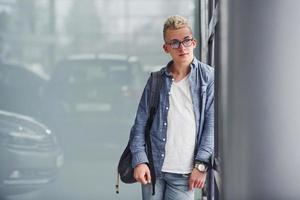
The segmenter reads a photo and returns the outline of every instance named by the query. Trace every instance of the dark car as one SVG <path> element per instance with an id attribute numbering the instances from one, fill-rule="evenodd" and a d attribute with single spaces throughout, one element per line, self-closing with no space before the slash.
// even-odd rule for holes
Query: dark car
<path id="1" fill-rule="evenodd" d="M 55 134 L 44 125 L 29 117 L 18 114 L 0 110 L 0 161 L 1 165 L 0 172 L 0 197 L 11 194 L 17 194 L 39 189 L 52 181 L 57 177 L 59 169 L 62 165 L 64 161 L 63 154 L 56 138 Z"/>
<path id="2" fill-rule="evenodd" d="M 0 61 L 0 86 L 1 96 L 0 105 L 0 109 L 3 110 L 14 112 L 30 116 L 40 120 L 43 119 L 43 106 L 44 106 L 42 97 L 43 95 L 43 89 L 49 79 L 49 75 L 45 74 L 38 70 L 34 70 L 33 68 L 27 67 L 23 64 L 17 63 L 9 63 Z"/>
<path id="3" fill-rule="evenodd" d="M 145 74 L 137 59 L 133 57 L 110 55 L 83 55 L 81 56 L 73 56 L 63 60 L 58 63 L 54 72 L 51 76 L 47 90 L 49 105 L 51 105 L 52 118 L 62 123 L 69 120 L 76 124 L 76 119 L 78 123 L 85 121 L 93 121 L 101 122 L 126 119 L 131 119 L 137 106 L 138 101 L 145 83 Z"/>

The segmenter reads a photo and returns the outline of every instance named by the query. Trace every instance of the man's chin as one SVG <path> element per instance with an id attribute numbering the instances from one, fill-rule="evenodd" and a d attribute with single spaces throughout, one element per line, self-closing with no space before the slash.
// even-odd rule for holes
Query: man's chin
<path id="1" fill-rule="evenodd" d="M 192 62 L 193 58 L 194 57 L 190 54 L 186 54 L 182 55 L 179 55 L 176 59 L 177 62 L 183 63 L 188 62 Z"/>

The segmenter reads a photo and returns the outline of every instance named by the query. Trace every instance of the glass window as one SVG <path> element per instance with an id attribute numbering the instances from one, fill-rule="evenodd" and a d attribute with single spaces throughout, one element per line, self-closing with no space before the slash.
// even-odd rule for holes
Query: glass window
<path id="1" fill-rule="evenodd" d="M 116 169 L 119 157 L 127 143 L 140 98 L 150 73 L 166 65 L 170 58 L 162 49 L 163 41 L 162 33 L 164 20 L 171 15 L 177 14 L 185 16 L 195 27 L 195 1 L 159 0 L 51 0 L 0 0 L 0 79 L 1 83 L 0 122 L 0 146 L 2 163 L 17 163 L 1 166 L 0 174 L 0 190 L 5 183 L 10 184 L 11 190 L 0 191 L 0 195 L 21 193 L 20 198 L 51 200 L 56 199 L 120 199 L 124 200 L 141 199 L 140 185 L 136 184 L 129 185 L 121 184 L 119 194 L 115 194 Z M 15 148 L 13 155 L 2 153 L 9 148 Z M 21 191 L 19 186 L 23 186 Z"/>

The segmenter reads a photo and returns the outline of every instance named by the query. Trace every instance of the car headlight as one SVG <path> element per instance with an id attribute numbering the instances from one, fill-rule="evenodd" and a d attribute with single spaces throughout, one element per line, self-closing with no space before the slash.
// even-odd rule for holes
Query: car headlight
<path id="1" fill-rule="evenodd" d="M 18 130 L 20 131 L 7 131 L 6 133 L 4 132 L 1 133 L 0 144 L 7 147 L 14 148 L 28 149 L 28 150 L 32 149 L 36 149 L 47 141 L 47 135 L 40 135 L 33 132 L 27 132 L 23 130 Z M 52 143 L 53 143 L 53 139 L 52 141 L 48 141 Z"/>
<path id="2" fill-rule="evenodd" d="M 16 139 L 25 140 L 40 141 L 44 139 L 46 137 L 43 135 L 39 135 L 31 133 L 25 132 L 11 132 L 10 131 L 9 136 L 14 138 Z"/>

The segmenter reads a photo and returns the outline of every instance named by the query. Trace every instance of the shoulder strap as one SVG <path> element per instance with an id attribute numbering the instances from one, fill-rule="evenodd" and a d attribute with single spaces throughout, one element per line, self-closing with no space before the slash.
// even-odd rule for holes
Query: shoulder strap
<path id="1" fill-rule="evenodd" d="M 148 109 L 149 109 L 149 113 L 147 123 L 146 125 L 145 136 L 146 145 L 148 150 L 148 155 L 149 165 L 152 181 L 152 195 L 156 194 L 155 193 L 155 188 L 156 178 L 154 166 L 153 161 L 152 148 L 151 143 L 150 132 L 153 121 L 154 115 L 158 107 L 159 103 L 160 90 L 162 85 L 162 76 L 160 71 L 159 71 L 151 73 L 150 101 Z"/>
<path id="2" fill-rule="evenodd" d="M 152 119 L 155 113 L 159 103 L 159 96 L 162 83 L 162 79 L 161 72 L 159 71 L 155 71 L 157 72 L 152 72 L 151 75 L 150 97 L 149 110 L 149 118 Z"/>

